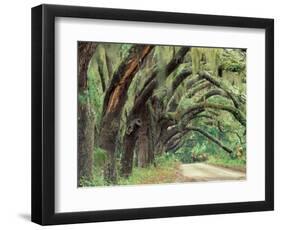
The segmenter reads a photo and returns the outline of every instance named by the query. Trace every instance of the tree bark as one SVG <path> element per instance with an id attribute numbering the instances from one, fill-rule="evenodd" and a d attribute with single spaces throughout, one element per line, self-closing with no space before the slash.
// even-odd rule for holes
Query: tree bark
<path id="1" fill-rule="evenodd" d="M 115 155 L 116 139 L 120 125 L 120 120 L 122 111 L 124 106 L 127 99 L 127 92 L 130 85 L 136 73 L 139 69 L 143 61 L 154 47 L 150 45 L 134 45 L 129 51 L 127 56 L 122 62 L 119 67 L 114 74 L 111 82 L 106 92 L 104 100 L 103 109 L 103 116 L 101 124 L 101 128 L 99 140 L 99 146 L 106 151 L 107 158 L 104 170 L 104 176 L 106 181 L 110 183 L 116 183 Z"/>
<path id="2" fill-rule="evenodd" d="M 127 177 L 130 175 L 132 171 L 133 163 L 134 149 L 136 144 L 137 138 L 137 132 L 136 130 L 142 125 L 140 119 L 136 119 L 132 121 L 131 120 L 130 124 L 127 124 L 127 129 L 124 138 L 123 142 L 124 144 L 124 154 L 122 155 L 121 162 L 121 173 L 123 177 Z"/>
<path id="3" fill-rule="evenodd" d="M 131 127 L 131 124 L 134 120 L 139 119 L 141 124 L 147 122 L 142 119 L 140 114 L 143 108 L 147 106 L 146 104 L 151 97 L 154 91 L 157 86 L 157 81 L 156 77 L 160 69 L 156 68 L 148 78 L 143 87 L 136 97 L 134 105 L 130 112 L 129 117 L 128 115 L 127 129 Z M 133 128 L 129 135 L 126 133 L 124 136 L 124 144 L 125 146 L 124 151 L 124 155 L 121 161 L 121 171 L 122 175 L 126 177 L 131 174 L 132 170 L 133 161 L 134 153 L 134 146 L 136 145 L 139 134 L 140 128 Z M 190 47 L 183 47 L 176 54 L 165 68 L 166 78 L 170 74 L 181 64 L 183 59 L 185 55 L 190 49 Z M 154 160 L 154 150 L 152 154 L 152 149 L 149 149 L 148 153 L 148 157 L 147 162 Z M 190 71 L 185 71 L 183 75 L 186 77 L 190 75 Z M 154 106 L 158 107 L 158 102 L 154 102 Z M 182 75 L 179 79 L 183 79 Z M 146 132 L 153 132 L 151 130 Z M 183 80 L 179 80 L 180 83 Z M 145 140 L 141 141 L 144 143 Z M 173 87 L 177 87 L 176 85 Z M 152 133 L 149 134 L 152 135 Z"/>
<path id="4" fill-rule="evenodd" d="M 82 99 L 79 99 L 78 106 L 78 162 L 77 185 L 80 186 L 81 179 L 92 179 L 92 171 L 93 157 L 92 157 L 94 146 L 94 115 L 92 111 L 88 95 L 88 85 L 87 76 L 88 66 L 94 53 L 96 48 L 96 44 L 89 42 L 79 42 L 78 45 L 78 92 Z"/>
<path id="5" fill-rule="evenodd" d="M 224 87 L 224 84 L 213 77 L 207 72 L 205 71 L 203 71 L 199 73 L 200 76 L 210 82 L 214 85 L 221 89 L 225 91 L 228 96 L 233 102 L 235 107 L 238 108 L 240 107 L 239 102 L 235 95 L 232 94 L 230 90 L 229 91 L 225 85 Z"/>
<path id="6" fill-rule="evenodd" d="M 149 149 L 148 133 L 149 123 L 148 124 L 149 120 L 147 105 L 145 105 L 141 112 L 140 117 L 142 123 L 139 129 L 138 134 L 138 167 L 145 167 L 148 165 Z"/>
<path id="7" fill-rule="evenodd" d="M 202 103 L 199 103 L 189 107 L 183 114 L 182 117 L 187 115 L 195 110 L 209 108 L 213 109 L 222 110 L 226 111 L 232 114 L 236 119 L 237 120 L 242 124 L 240 125 L 246 126 L 246 118 L 244 114 L 238 109 L 234 107 L 226 105 L 216 104 L 204 102 L 200 102 Z"/>

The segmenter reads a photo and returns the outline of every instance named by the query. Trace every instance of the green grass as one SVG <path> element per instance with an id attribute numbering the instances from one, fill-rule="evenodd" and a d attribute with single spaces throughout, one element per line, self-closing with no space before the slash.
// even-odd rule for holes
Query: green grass
<path id="1" fill-rule="evenodd" d="M 155 159 L 155 164 L 149 165 L 148 167 L 142 168 L 134 167 L 131 175 L 127 178 L 121 177 L 118 172 L 117 185 L 126 185 L 149 184 L 153 184 L 172 183 L 179 182 L 183 179 L 179 169 L 180 163 L 178 159 L 172 155 L 168 156 L 163 155 Z M 103 172 L 102 168 L 94 167 L 93 175 L 93 179 L 89 181 L 90 180 L 81 180 L 81 187 L 101 186 L 105 186 L 112 185 L 103 180 Z"/>
<path id="2" fill-rule="evenodd" d="M 208 160 L 207 163 L 223 167 L 230 168 L 238 170 L 245 171 L 246 169 L 246 159 L 244 155 L 242 158 L 232 158 L 229 156 L 225 154 L 218 154 L 216 155 L 210 155 Z"/>
<path id="3" fill-rule="evenodd" d="M 145 168 L 133 168 L 132 174 L 127 178 L 120 178 L 118 182 L 121 185 L 147 184 L 149 184 L 173 183 L 181 180 L 181 176 L 179 168 L 180 164 L 180 162 L 173 156 L 168 156 L 164 155 L 159 157 L 155 159 L 155 165 L 151 165 Z"/>

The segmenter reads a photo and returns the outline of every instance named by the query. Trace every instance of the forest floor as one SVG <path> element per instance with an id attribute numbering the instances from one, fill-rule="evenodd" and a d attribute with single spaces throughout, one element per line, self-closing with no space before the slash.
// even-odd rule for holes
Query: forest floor
<path id="1" fill-rule="evenodd" d="M 229 180 L 242 180 L 246 179 L 246 173 L 237 170 L 225 168 L 208 164 L 204 163 L 192 163 L 188 164 L 183 164 L 181 165 L 181 169 L 182 173 L 185 178 L 185 181 L 210 181 Z"/>

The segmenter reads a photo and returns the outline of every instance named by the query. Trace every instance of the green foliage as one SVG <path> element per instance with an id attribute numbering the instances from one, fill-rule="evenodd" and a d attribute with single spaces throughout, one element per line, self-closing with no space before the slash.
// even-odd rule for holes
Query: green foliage
<path id="1" fill-rule="evenodd" d="M 159 166 L 169 166 L 167 167 L 174 166 L 172 165 L 176 162 L 178 162 L 178 158 L 173 154 L 166 152 L 168 153 L 165 153 L 161 155 L 156 157 L 155 160 L 155 164 Z"/>
<path id="2" fill-rule="evenodd" d="M 176 157 L 175 155 L 168 154 L 164 154 L 156 157 L 154 166 L 153 164 L 145 168 L 142 168 L 134 167 L 132 173 L 128 178 L 124 178 L 120 177 L 118 181 L 119 186 L 120 185 L 124 185 L 145 184 L 152 184 L 167 183 L 171 183 L 175 182 L 178 178 L 177 172 L 179 171 L 178 167 L 179 165 L 179 161 Z"/>
<path id="3" fill-rule="evenodd" d="M 242 158 L 234 158 L 228 155 L 221 152 L 217 154 L 209 156 L 208 163 L 219 166 L 232 168 L 235 169 L 245 170 L 246 164 L 246 158 L 245 154 Z"/>
<path id="4" fill-rule="evenodd" d="M 93 172 L 92 178 L 91 180 L 83 178 L 80 180 L 80 184 L 82 187 L 99 186 L 106 186 L 107 184 L 105 180 L 104 181 L 103 169 L 107 158 L 106 151 L 101 148 L 96 147 L 94 150 L 93 157 Z"/>
<path id="5" fill-rule="evenodd" d="M 216 158 L 221 158 L 222 156 L 227 159 L 230 158 L 229 160 L 235 160 L 231 164 L 235 164 L 236 155 L 236 151 L 239 146 L 243 148 L 243 157 L 246 157 L 246 142 L 244 134 L 244 127 L 236 123 L 232 117 L 228 113 L 224 113 L 218 117 L 218 121 L 224 121 L 224 132 L 220 131 L 217 126 L 217 120 L 213 123 L 214 125 L 209 124 L 204 126 L 204 130 L 208 132 L 208 133 L 222 142 L 227 146 L 233 149 L 233 153 L 230 157 L 229 154 L 223 150 L 216 144 L 204 136 L 200 135 L 196 132 L 192 132 L 192 134 L 186 137 L 183 141 L 183 145 L 173 153 L 181 162 L 188 163 L 193 163 L 192 155 L 196 156 L 202 154 L 207 154 L 209 159 L 210 156 L 216 156 Z M 194 120 L 193 125 L 196 126 L 202 126 L 207 119 L 203 119 Z"/>
<path id="6" fill-rule="evenodd" d="M 185 110 L 189 107 L 194 104 L 194 100 L 192 98 L 184 97 L 185 96 L 181 97 L 181 98 L 178 104 L 178 110 Z"/>
<path id="7" fill-rule="evenodd" d="M 94 150 L 94 157 L 93 155 L 94 163 L 94 167 L 102 168 L 103 167 L 105 163 L 107 158 L 106 151 L 104 149 L 97 147 Z"/>
<path id="8" fill-rule="evenodd" d="M 121 58 L 122 59 L 126 57 L 128 52 L 132 46 L 132 44 L 122 44 L 120 48 L 119 54 Z"/>
<path id="9" fill-rule="evenodd" d="M 80 186 L 83 187 L 101 186 L 106 186 L 108 185 L 106 181 L 104 179 L 103 174 L 103 170 L 100 168 L 94 167 L 93 172 L 93 176 L 91 180 L 87 179 L 84 178 L 80 179 Z"/>
<path id="10" fill-rule="evenodd" d="M 192 69 L 193 73 L 198 73 L 201 69 L 201 61 L 203 53 L 203 48 L 197 48 L 195 47 L 191 49 L 192 66 Z"/>
<path id="11" fill-rule="evenodd" d="M 242 54 L 241 51 L 240 51 L 236 49 L 228 49 L 223 53 L 222 58 L 222 62 L 223 68 L 227 71 L 236 72 L 240 73 L 246 69 L 245 55 Z"/>
<path id="12" fill-rule="evenodd" d="M 78 95 L 78 103 L 82 105 L 85 105 L 87 103 L 88 99 L 88 91 L 83 91 L 85 92 L 79 92 Z"/>
<path id="13" fill-rule="evenodd" d="M 132 173 L 128 178 L 124 178 L 118 175 L 117 181 L 117 185 L 124 185 L 147 184 L 170 183 L 172 183 L 179 179 L 179 161 L 175 155 L 171 154 L 164 154 L 160 156 L 157 156 L 154 163 L 145 168 L 134 167 Z M 80 185 L 83 187 L 100 186 L 108 186 L 109 184 L 104 180 L 103 176 L 103 172 L 102 168 L 94 167 L 92 180 L 87 180 L 83 177 L 80 181 Z M 103 152 L 102 150 L 98 150 L 99 154 Z M 120 164 L 118 168 L 120 169 Z"/>
<path id="14" fill-rule="evenodd" d="M 208 102 L 216 104 L 228 105 L 232 106 L 233 105 L 232 101 L 224 97 L 222 97 L 217 95 L 215 96 L 214 96 L 208 99 Z"/>
<path id="15" fill-rule="evenodd" d="M 192 155 L 191 151 L 186 151 L 186 149 L 185 148 L 181 148 L 177 150 L 174 154 L 177 159 L 179 159 L 180 162 L 185 163 L 190 163 L 194 162 L 192 160 Z"/>
<path id="16" fill-rule="evenodd" d="M 143 88 L 144 84 L 155 68 L 159 69 L 156 79 L 158 84 L 152 95 L 157 103 L 151 103 L 152 100 L 148 100 L 149 110 L 149 116 L 154 119 L 153 128 L 157 132 L 161 129 L 156 122 L 164 118 L 176 123 L 180 129 L 186 128 L 188 119 L 182 119 L 181 115 L 189 108 L 197 103 L 211 88 L 205 88 L 193 94 L 190 93 L 194 86 L 188 86 L 187 81 L 196 79 L 199 71 L 204 70 L 208 71 L 221 85 L 238 98 L 242 105 L 239 109 L 246 114 L 246 54 L 238 49 L 209 48 L 195 47 L 184 57 L 183 62 L 175 71 L 166 77 L 165 68 L 180 47 L 164 46 L 156 46 L 140 66 L 129 87 L 125 105 L 122 109 L 121 120 L 110 124 L 119 127 L 115 151 L 117 170 L 117 184 L 122 185 L 134 184 L 167 183 L 177 180 L 178 167 L 180 162 L 187 163 L 193 163 L 192 155 L 196 156 L 205 153 L 209 156 L 209 163 L 232 167 L 237 166 L 245 167 L 246 161 L 246 141 L 245 128 L 228 112 L 208 108 L 203 114 L 212 115 L 214 119 L 196 118 L 188 122 L 188 126 L 201 127 L 207 132 L 235 152 L 238 146 L 243 148 L 244 156 L 238 159 L 235 154 L 231 156 L 210 140 L 197 132 L 190 132 L 180 140 L 180 146 L 174 152 L 162 153 L 156 157 L 154 163 L 145 168 L 134 167 L 131 175 L 127 178 L 119 177 L 120 161 L 124 150 L 123 139 L 127 125 L 127 119 L 138 95 Z M 105 93 L 102 86 L 108 87 L 116 70 L 127 55 L 132 45 L 128 44 L 113 44 L 99 43 L 88 69 L 88 90 L 78 93 L 78 104 L 90 104 L 95 120 L 95 138 L 97 138 L 101 127 L 103 104 Z M 106 152 L 96 146 L 93 152 L 93 176 L 92 180 L 81 179 L 81 186 L 104 186 L 108 185 L 103 178 L 104 174 L 103 170 L 106 160 Z M 174 93 L 172 86 L 175 78 L 183 69 L 192 68 L 194 74 L 182 82 Z M 233 106 L 233 102 L 230 99 L 218 95 L 208 98 L 206 102 L 215 104 Z M 218 76 L 222 68 L 222 76 Z M 201 86 L 203 80 L 196 86 Z M 156 132 L 151 135 L 158 136 Z M 212 85 L 212 89 L 217 87 Z M 219 121 L 221 126 L 219 129 Z"/>
<path id="17" fill-rule="evenodd" d="M 89 77 L 88 78 L 89 83 L 88 84 L 88 93 L 89 99 L 95 114 L 96 119 L 96 123 L 99 124 L 101 119 L 102 108 L 103 104 L 103 99 L 104 95 L 102 91 L 101 82 L 100 78 L 98 77 L 96 77 L 100 75 L 95 67 L 97 65 L 94 63 L 93 62 L 89 69 L 88 74 Z"/>
<path id="18" fill-rule="evenodd" d="M 218 71 L 218 67 L 220 66 L 221 62 L 221 57 L 223 52 L 223 48 L 205 48 L 193 47 L 191 50 L 192 65 L 193 73 L 197 73 L 202 70 L 209 70 L 212 74 L 217 75 Z"/>
<path id="19" fill-rule="evenodd" d="M 216 76 L 218 75 L 218 69 L 221 64 L 221 56 L 223 52 L 223 49 L 219 48 L 205 48 L 204 51 L 204 53 L 206 57 L 206 62 L 207 69 L 209 69 L 212 74 Z"/>

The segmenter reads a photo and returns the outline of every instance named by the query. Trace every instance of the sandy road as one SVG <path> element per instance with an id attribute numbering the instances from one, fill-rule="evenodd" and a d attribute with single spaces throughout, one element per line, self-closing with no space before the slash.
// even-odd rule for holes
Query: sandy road
<path id="1" fill-rule="evenodd" d="M 187 180 L 188 181 L 206 181 L 225 180 L 243 180 L 246 178 L 246 174 L 243 172 L 225 168 L 215 166 L 204 163 L 193 163 L 189 164 L 183 164 L 181 165 L 181 169 L 183 174 Z"/>

